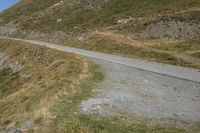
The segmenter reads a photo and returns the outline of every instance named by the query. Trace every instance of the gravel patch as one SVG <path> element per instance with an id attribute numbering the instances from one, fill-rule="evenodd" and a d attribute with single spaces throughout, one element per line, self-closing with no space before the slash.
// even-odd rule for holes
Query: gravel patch
<path id="1" fill-rule="evenodd" d="M 198 83 L 176 78 L 159 74 L 146 71 L 125 66 L 121 65 L 98 60 L 94 60 L 96 63 L 101 65 L 107 74 L 105 79 L 94 92 L 94 96 L 85 101 L 82 102 L 80 106 L 83 112 L 87 114 L 98 114 L 102 116 L 113 116 L 128 115 L 136 117 L 140 117 L 148 119 L 166 123 L 177 122 L 191 123 L 195 122 L 200 123 L 200 84 Z"/>

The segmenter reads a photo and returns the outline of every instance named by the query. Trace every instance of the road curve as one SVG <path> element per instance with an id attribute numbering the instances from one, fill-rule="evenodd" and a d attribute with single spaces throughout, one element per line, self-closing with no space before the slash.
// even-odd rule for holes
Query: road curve
<path id="1" fill-rule="evenodd" d="M 161 74 L 178 78 L 195 82 L 199 82 L 200 84 L 200 72 L 197 71 L 197 70 L 181 67 L 164 64 L 153 62 L 135 59 L 128 58 L 114 55 L 101 53 L 99 52 L 94 52 L 92 51 L 75 48 L 65 46 L 39 41 L 32 40 L 14 39 L 15 40 L 23 41 L 26 42 L 43 46 L 47 46 L 47 47 L 63 51 L 70 52 L 84 56 L 91 58 L 94 58 L 100 60 L 111 62 L 117 64 L 119 64 L 131 67 L 148 71 Z M 10 38 L 8 39 L 12 39 L 14 38 Z"/>

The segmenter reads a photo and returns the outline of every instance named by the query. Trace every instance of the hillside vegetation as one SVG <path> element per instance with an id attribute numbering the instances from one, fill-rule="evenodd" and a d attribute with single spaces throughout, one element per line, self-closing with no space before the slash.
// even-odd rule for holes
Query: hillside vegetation
<path id="1" fill-rule="evenodd" d="M 20 130 L 30 132 L 32 130 L 38 132 L 54 132 L 54 131 L 65 127 L 59 127 L 59 125 L 70 120 L 57 121 L 54 119 L 57 119 L 57 115 L 64 115 L 65 112 L 57 114 L 56 111 L 62 107 L 62 101 L 65 100 L 69 101 L 74 97 L 79 103 L 78 98 L 75 98 L 79 93 L 83 94 L 80 98 L 85 98 L 89 93 L 96 83 L 102 80 L 103 76 L 98 67 L 87 60 L 81 57 L 79 57 L 73 54 L 65 53 L 44 47 L 36 46 L 32 45 L 28 45 L 22 42 L 8 40 L 4 39 L 0 39 L 0 115 L 0 131 L 5 130 L 6 132 L 11 131 Z M 81 92 L 83 91 L 89 91 L 85 95 Z M 72 103 L 67 105 L 67 109 L 72 104 Z"/>
<path id="2" fill-rule="evenodd" d="M 200 69 L 199 52 L 200 22 L 200 0 L 125 0 L 61 0 L 48 0 L 44 1 L 34 0 L 22 0 L 12 7 L 0 14 L 0 35 L 3 36 L 41 40 L 45 41 L 58 43 L 64 45 L 114 54 L 164 63 L 186 67 Z"/>
<path id="3" fill-rule="evenodd" d="M 141 1 L 137 0 L 125 0 L 127 1 L 119 0 L 66 0 L 61 1 L 59 0 L 48 0 L 44 1 L 34 0 L 21 0 L 18 4 L 7 10 L 1 15 L 2 23 L 5 24 L 10 22 L 14 20 L 19 21 L 22 25 L 22 29 L 27 29 L 43 31 L 50 31 L 61 30 L 67 32 L 82 31 L 110 26 L 117 24 L 117 21 L 121 19 L 126 19 L 130 17 L 153 18 L 159 15 L 160 16 L 181 12 L 187 10 L 199 9 L 200 3 L 198 0 L 181 0 L 177 1 L 171 0 L 145 0 Z M 62 19 L 62 22 L 57 22 L 57 19 Z"/>
<path id="4" fill-rule="evenodd" d="M 184 67 L 188 67 L 198 69 L 200 69 L 200 59 L 198 58 L 200 47 L 199 42 L 200 42 L 198 38 L 198 40 L 184 41 L 175 41 L 170 39 L 152 40 L 145 41 L 137 40 L 133 40 L 123 36 L 111 33 L 108 33 L 96 32 L 84 40 L 80 41 L 76 40 L 73 40 L 67 43 L 60 42 L 62 43 L 59 44 L 75 47 L 101 52 L 108 53 L 110 53 L 127 57 L 135 58 L 152 61 L 162 63 L 180 66 Z"/>

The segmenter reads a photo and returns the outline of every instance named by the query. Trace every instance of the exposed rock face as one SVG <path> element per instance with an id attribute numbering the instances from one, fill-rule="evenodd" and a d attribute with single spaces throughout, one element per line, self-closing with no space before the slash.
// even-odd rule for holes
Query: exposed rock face
<path id="1" fill-rule="evenodd" d="M 55 42 L 55 43 L 64 41 L 70 38 L 71 37 L 64 32 L 62 31 L 54 31 L 54 32 L 47 34 L 45 37 L 39 38 L 45 41 Z"/>
<path id="2" fill-rule="evenodd" d="M 13 73 L 15 73 L 23 69 L 25 67 L 22 65 L 17 61 L 14 63 L 9 63 L 11 64 L 6 63 L 7 58 L 8 59 L 6 55 L 7 54 L 5 54 L 1 52 L 0 53 L 0 71 L 1 71 L 6 68 L 7 68 L 11 69 Z"/>
<path id="3" fill-rule="evenodd" d="M 47 41 L 52 41 L 56 42 L 64 40 L 69 39 L 69 34 L 68 36 L 65 32 L 61 31 L 55 31 L 50 33 L 46 33 L 38 31 L 33 31 L 29 30 L 25 31 L 26 30 L 21 30 L 21 28 L 19 24 L 12 22 L 8 24 L 7 24 L 4 26 L 0 27 L 0 36 L 8 37 L 19 38 L 34 39 L 38 39 L 42 40 L 40 39 Z M 1 59 L 1 54 L 0 57 Z"/>
<path id="4" fill-rule="evenodd" d="M 7 36 L 11 37 L 15 36 L 19 36 L 19 32 L 20 28 L 19 24 L 17 22 L 13 21 L 14 22 L 11 22 L 7 24 L 4 26 L 0 27 L 0 36 Z"/>
<path id="5" fill-rule="evenodd" d="M 17 61 L 15 63 L 11 64 L 8 65 L 8 67 L 13 71 L 11 72 L 15 73 L 19 71 L 25 67 L 23 66 Z"/>
<path id="6" fill-rule="evenodd" d="M 182 21 L 174 19 L 169 19 L 165 20 L 162 20 L 152 23 L 146 27 L 144 31 L 143 30 L 140 36 L 142 39 L 159 38 L 168 37 L 176 39 L 187 40 L 198 37 L 200 37 L 200 21 Z"/>

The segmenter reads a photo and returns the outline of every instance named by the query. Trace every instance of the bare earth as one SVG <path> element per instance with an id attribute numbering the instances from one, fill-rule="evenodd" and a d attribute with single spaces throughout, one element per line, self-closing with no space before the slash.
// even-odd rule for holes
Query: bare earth
<path id="1" fill-rule="evenodd" d="M 150 119 L 166 123 L 170 123 L 178 121 L 191 124 L 194 123 L 200 124 L 200 72 L 190 69 L 179 67 L 144 61 L 105 54 L 74 48 L 36 41 L 26 40 L 21 40 L 28 42 L 49 47 L 68 52 L 72 52 L 78 54 L 89 57 L 94 60 L 97 64 L 100 64 L 105 71 L 106 77 L 104 81 L 100 84 L 96 90 L 94 90 L 94 95 L 87 100 L 82 102 L 80 106 L 83 112 L 89 114 L 98 114 L 104 116 L 118 116 L 122 115 L 138 117 L 142 117 L 146 119 Z"/>

